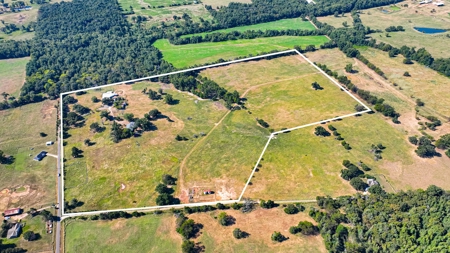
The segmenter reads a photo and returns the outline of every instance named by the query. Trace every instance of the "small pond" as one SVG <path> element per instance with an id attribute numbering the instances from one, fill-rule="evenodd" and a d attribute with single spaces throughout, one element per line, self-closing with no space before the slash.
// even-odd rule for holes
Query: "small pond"
<path id="1" fill-rule="evenodd" d="M 446 32 L 448 30 L 444 29 L 431 28 L 421 27 L 414 27 L 414 29 L 422 33 L 429 34 L 433 34 Z"/>

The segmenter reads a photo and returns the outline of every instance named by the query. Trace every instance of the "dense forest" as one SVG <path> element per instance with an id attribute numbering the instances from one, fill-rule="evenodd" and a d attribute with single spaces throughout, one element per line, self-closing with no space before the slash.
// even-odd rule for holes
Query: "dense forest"
<path id="1" fill-rule="evenodd" d="M 22 90 L 22 94 L 46 92 L 50 97 L 56 97 L 62 92 L 127 80 L 159 73 L 171 72 L 172 68 L 168 63 L 163 62 L 161 53 L 151 45 L 158 37 L 153 34 L 142 29 L 132 27 L 124 18 L 117 2 L 106 0 L 95 0 L 89 1 L 75 0 L 71 3 L 64 2 L 46 5 L 41 7 L 36 28 L 36 35 L 31 47 L 31 60 L 27 66 L 26 72 L 27 76 L 26 82 Z"/>
<path id="2" fill-rule="evenodd" d="M 361 195 L 340 197 L 335 200 L 329 197 L 317 197 L 318 204 L 322 210 L 311 209 L 309 213 L 318 223 L 321 234 L 325 241 L 326 247 L 329 252 L 438 252 L 450 252 L 450 194 L 435 186 L 431 186 L 426 190 L 421 190 L 402 192 L 391 194 L 386 193 L 379 187 L 370 195 Z"/>

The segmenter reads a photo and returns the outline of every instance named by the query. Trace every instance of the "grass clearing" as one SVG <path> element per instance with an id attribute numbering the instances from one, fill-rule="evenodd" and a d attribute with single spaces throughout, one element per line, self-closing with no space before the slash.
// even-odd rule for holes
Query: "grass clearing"
<path id="1" fill-rule="evenodd" d="M 194 138 L 193 134 L 207 133 L 226 112 L 222 105 L 209 101 L 199 101 L 192 95 L 180 92 L 169 86 L 156 83 L 143 82 L 133 85 L 121 85 L 99 91 L 95 91 L 78 97 L 80 104 L 95 110 L 102 105 L 92 103 L 91 98 L 94 94 L 99 98 L 102 92 L 113 90 L 128 99 L 129 105 L 126 110 L 113 110 L 114 116 L 121 116 L 125 113 L 132 113 L 137 117 L 141 118 L 152 109 L 156 108 L 174 122 L 170 122 L 163 118 L 152 122 L 156 125 L 157 130 L 144 133 L 140 138 L 133 137 L 114 144 L 109 137 L 112 122 L 104 122 L 106 128 L 105 132 L 93 134 L 89 129 L 89 125 L 94 122 L 101 123 L 100 112 L 95 112 L 88 116 L 84 127 L 71 129 L 67 132 L 72 136 L 68 138 L 64 158 L 68 159 L 65 165 L 65 200 L 76 198 L 86 203 L 77 211 L 86 210 L 101 210 L 117 208 L 153 206 L 157 193 L 153 191 L 160 181 L 163 174 L 170 174 L 177 177 L 180 162 L 189 151 L 202 137 Z M 145 87 L 155 90 L 162 87 L 165 93 L 171 94 L 179 102 L 175 105 L 167 105 L 162 100 L 152 101 L 140 91 Z M 74 145 L 84 151 L 83 158 L 73 159 L 70 155 L 70 150 Z M 187 137 L 189 141 L 176 142 L 175 138 L 177 134 Z M 88 138 L 96 144 L 88 147 L 82 143 Z"/>
<path id="2" fill-rule="evenodd" d="M 318 20 L 323 23 L 326 23 L 337 28 L 344 27 L 343 23 L 346 22 L 348 26 L 353 26 L 353 20 L 350 13 L 347 13 L 343 15 L 345 16 L 339 15 L 341 16 L 336 17 L 333 15 L 326 16 L 322 17 L 317 17 Z"/>
<path id="3" fill-rule="evenodd" d="M 311 30 L 315 30 L 315 26 L 308 21 L 304 21 L 300 18 L 294 18 L 292 19 L 284 19 L 276 21 L 264 23 L 253 25 L 243 26 L 225 29 L 217 30 L 212 32 L 208 32 L 200 33 L 189 35 L 184 35 L 181 37 L 201 36 L 205 36 L 206 34 L 219 33 L 226 33 L 236 31 L 242 32 L 250 30 L 255 30 L 255 31 L 259 30 L 263 31 L 270 30 L 281 30 L 294 29 Z"/>
<path id="4" fill-rule="evenodd" d="M 289 227 L 296 225 L 301 221 L 309 221 L 315 224 L 314 220 L 307 215 L 307 211 L 292 215 L 285 214 L 281 205 L 279 208 L 267 209 L 263 209 L 259 208 L 249 213 L 245 214 L 240 211 L 232 210 L 225 210 L 226 213 L 236 219 L 235 224 L 228 226 L 221 226 L 215 218 L 222 210 L 209 213 L 195 213 L 188 216 L 196 222 L 202 224 L 201 234 L 195 241 L 201 243 L 205 248 L 205 252 L 270 252 L 326 252 L 325 246 L 321 235 L 313 236 L 293 235 L 289 233 Z M 282 243 L 274 243 L 271 239 L 271 235 L 275 230 L 290 238 Z M 235 239 L 232 234 L 234 228 L 238 228 L 250 234 L 248 238 L 240 239 Z"/>
<path id="5" fill-rule="evenodd" d="M 26 57 L 24 58 L 8 59 L 4 60 L 0 60 L 0 93 L 6 92 L 12 96 L 18 97 L 20 93 L 20 89 L 25 81 L 25 71 L 26 65 L 30 58 Z"/>
<path id="6" fill-rule="evenodd" d="M 206 5 L 210 5 L 214 8 L 218 8 L 220 6 L 228 6 L 230 2 L 246 3 L 250 3 L 253 1 L 249 0 L 203 0 L 202 3 L 204 3 Z"/>
<path id="7" fill-rule="evenodd" d="M 304 47 L 308 45 L 313 45 L 318 46 L 328 41 L 328 39 L 324 36 L 306 36 L 298 37 L 280 36 L 282 37 L 261 38 L 246 40 L 242 40 L 219 42 L 204 43 L 183 45 L 173 45 L 167 40 L 157 40 L 154 44 L 162 53 L 165 60 L 171 63 L 178 68 L 185 68 L 190 66 L 204 64 L 216 61 L 220 59 L 231 60 L 239 56 L 243 56 L 276 50 L 284 50 L 291 49 L 296 45 Z"/>
<path id="8" fill-rule="evenodd" d="M 0 180 L 1 189 L 8 189 L 10 193 L 0 194 L 0 210 L 15 207 L 21 207 L 25 209 L 31 207 L 37 208 L 48 205 L 54 202 L 55 196 L 55 189 L 54 185 L 56 164 L 56 159 L 52 157 L 46 157 L 40 162 L 33 161 L 33 157 L 43 150 L 56 154 L 56 146 L 46 147 L 45 142 L 51 140 L 56 141 L 56 108 L 53 107 L 57 102 L 48 100 L 40 103 L 26 105 L 21 107 L 4 111 L 0 111 L 0 144 L 1 148 L 6 154 L 11 155 L 16 159 L 12 165 L 0 165 L 0 172 L 2 176 Z M 16 193 L 16 189 L 21 189 L 21 187 L 27 187 L 28 191 Z M 47 137 L 40 137 L 39 132 L 47 133 Z"/>
<path id="9" fill-rule="evenodd" d="M 65 253 L 90 252 L 103 252 L 107 253 L 120 252 L 128 252 L 133 253 L 150 252 L 161 253 L 165 252 L 170 253 L 180 251 L 182 241 L 181 237 L 175 231 L 175 218 L 170 215 L 161 215 L 157 216 L 149 214 L 139 218 L 123 219 L 119 219 L 111 221 L 93 221 L 71 220 L 66 220 L 64 229 L 65 233 Z"/>
<path id="10" fill-rule="evenodd" d="M 449 32 L 432 35 L 418 32 L 412 27 L 424 27 L 450 29 L 450 6 L 446 5 L 441 7 L 437 7 L 433 4 L 418 5 L 417 3 L 407 2 L 409 6 L 400 8 L 400 10 L 388 13 L 384 13 L 377 8 L 365 10 L 360 17 L 364 25 L 368 26 L 372 29 L 381 29 L 384 33 L 377 33 L 369 35 L 375 39 L 392 45 L 398 48 L 404 45 L 411 47 L 415 47 L 418 49 L 423 47 L 436 58 L 446 58 L 450 57 L 450 52 L 447 48 L 448 40 L 447 36 Z M 405 32 L 393 32 L 389 33 L 390 37 L 386 37 L 385 29 L 390 26 L 404 26 Z M 388 7 L 390 12 L 392 7 Z M 430 12 L 434 9 L 436 12 Z"/>

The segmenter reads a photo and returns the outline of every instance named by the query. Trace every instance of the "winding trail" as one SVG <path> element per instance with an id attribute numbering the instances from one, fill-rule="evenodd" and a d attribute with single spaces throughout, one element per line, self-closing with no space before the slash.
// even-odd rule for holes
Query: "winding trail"
<path id="1" fill-rule="evenodd" d="M 181 196 L 183 193 L 183 191 L 186 191 L 185 186 L 184 188 L 183 170 L 185 166 L 187 161 L 192 154 L 197 148 L 200 144 L 204 142 L 208 137 L 223 121 L 231 112 L 231 110 L 228 110 L 226 114 L 222 117 L 206 135 L 192 147 L 188 154 L 185 156 L 180 165 L 180 169 L 178 179 L 179 180 L 180 192 Z M 279 80 L 269 82 L 249 87 L 241 96 L 241 98 L 245 98 L 246 95 L 251 91 L 258 88 L 276 83 L 292 80 L 298 79 L 308 75 L 317 74 L 315 73 L 308 73 L 310 74 L 306 74 L 290 78 Z"/>

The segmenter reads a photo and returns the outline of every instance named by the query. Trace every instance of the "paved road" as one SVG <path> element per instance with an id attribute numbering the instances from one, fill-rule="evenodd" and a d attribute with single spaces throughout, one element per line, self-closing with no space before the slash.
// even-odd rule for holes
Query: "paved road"
<path id="1" fill-rule="evenodd" d="M 60 253 L 61 243 L 61 222 L 62 218 L 61 207 L 63 202 L 62 198 L 61 179 L 62 181 L 61 174 L 61 141 L 63 141 L 59 138 L 60 134 L 58 132 L 58 147 L 57 166 L 57 201 L 58 205 L 57 214 L 58 220 L 56 221 L 55 242 L 55 253 Z"/>

